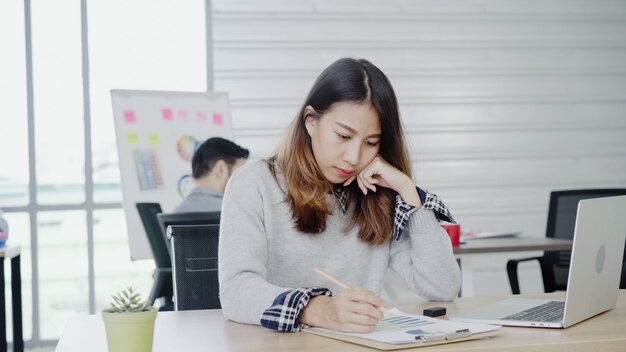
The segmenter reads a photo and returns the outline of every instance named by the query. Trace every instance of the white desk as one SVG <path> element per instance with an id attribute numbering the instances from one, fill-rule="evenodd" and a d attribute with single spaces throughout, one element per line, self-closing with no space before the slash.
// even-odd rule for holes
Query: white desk
<path id="1" fill-rule="evenodd" d="M 472 254 L 496 253 L 503 252 L 530 251 L 542 250 L 540 251 L 550 251 L 571 250 L 573 242 L 572 240 L 556 239 L 544 237 L 540 238 L 518 236 L 514 237 L 498 238 L 486 239 L 471 239 L 462 244 L 458 247 L 454 247 L 453 251 L 455 255 Z"/>
<path id="2" fill-rule="evenodd" d="M 238 324 L 224 319 L 220 310 L 206 310 L 202 311 L 159 312 L 156 321 L 153 352 L 178 351 L 192 352 L 199 351 L 362 351 L 375 351 L 369 348 L 306 333 L 280 333 L 254 325 Z M 626 351 L 626 290 L 621 290 L 616 308 L 593 318 L 566 329 L 516 328 L 502 328 L 503 333 L 493 338 L 445 345 L 428 347 L 424 352 L 437 351 L 542 351 L 567 352 L 588 351 Z M 73 317 L 68 320 L 59 343 L 56 348 L 56 352 L 107 352 L 104 325 L 99 315 L 83 315 Z M 396 306 L 405 312 L 420 314 L 424 308 L 436 306 L 446 306 L 449 314 L 505 298 L 501 297 L 460 298 L 452 302 L 433 302 L 414 300 L 390 302 L 390 306 Z M 523 297 L 536 297 L 558 299 L 564 299 L 564 293 L 524 295 Z"/>
<path id="3" fill-rule="evenodd" d="M 463 297 L 471 297 L 474 295 L 473 274 L 473 269 L 471 255 L 478 254 L 529 251 L 552 251 L 571 250 L 572 246 L 572 240 L 556 239 L 543 237 L 539 238 L 518 236 L 514 237 L 498 238 L 486 239 L 472 239 L 458 247 L 454 247 L 453 251 L 459 262 L 461 268 L 462 284 L 461 293 Z"/>
<path id="4" fill-rule="evenodd" d="M 20 256 L 21 250 L 21 246 L 8 244 L 0 248 L 0 351 L 7 351 L 6 318 L 6 304 L 4 268 L 4 258 L 10 259 L 11 263 L 11 274 L 13 333 L 13 352 L 22 352 L 24 348 L 23 345 L 22 320 L 21 282 Z"/>

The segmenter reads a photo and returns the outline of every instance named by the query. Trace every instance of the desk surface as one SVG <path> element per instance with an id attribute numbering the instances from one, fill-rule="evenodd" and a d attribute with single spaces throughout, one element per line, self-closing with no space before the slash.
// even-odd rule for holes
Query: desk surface
<path id="1" fill-rule="evenodd" d="M 21 246 L 19 245 L 15 245 L 7 244 L 4 246 L 0 246 L 0 258 L 12 258 L 20 254 L 21 250 Z"/>
<path id="2" fill-rule="evenodd" d="M 235 323 L 224 319 L 220 310 L 206 310 L 202 311 L 159 312 L 156 322 L 153 352 L 168 351 L 284 351 L 288 350 L 309 351 L 374 351 L 369 348 L 306 333 L 278 333 L 258 326 Z M 424 351 L 519 351 L 603 351 L 624 350 L 626 343 L 626 290 L 621 290 L 616 308 L 566 329 L 518 328 L 506 327 L 502 329 L 502 334 L 494 338 L 430 347 Z M 69 318 L 60 341 L 56 348 L 56 352 L 71 352 L 78 351 L 107 352 L 106 340 L 103 322 L 99 315 L 82 316 Z M 396 306 L 405 312 L 418 314 L 425 308 L 436 306 L 446 306 L 449 313 L 478 306 L 504 298 L 500 297 L 460 298 L 452 302 L 433 302 L 412 300 L 391 302 L 390 306 Z M 523 297 L 534 297 L 564 299 L 564 293 L 524 295 Z"/>
<path id="3" fill-rule="evenodd" d="M 468 254 L 489 253 L 504 252 L 527 251 L 548 251 L 571 250 L 572 246 L 572 240 L 556 239 L 543 237 L 539 238 L 516 236 L 517 237 L 474 239 L 468 240 L 459 247 L 453 247 L 454 254 Z"/>

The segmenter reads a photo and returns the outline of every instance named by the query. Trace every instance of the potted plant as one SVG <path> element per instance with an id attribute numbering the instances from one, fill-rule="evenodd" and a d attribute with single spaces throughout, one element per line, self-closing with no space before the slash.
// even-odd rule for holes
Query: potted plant
<path id="1" fill-rule="evenodd" d="M 114 296 L 110 308 L 103 311 L 102 315 L 105 325 L 108 348 L 109 352 L 151 352 L 152 350 L 154 327 L 157 311 L 149 302 L 141 300 L 141 295 L 132 287 L 128 287 Z"/>

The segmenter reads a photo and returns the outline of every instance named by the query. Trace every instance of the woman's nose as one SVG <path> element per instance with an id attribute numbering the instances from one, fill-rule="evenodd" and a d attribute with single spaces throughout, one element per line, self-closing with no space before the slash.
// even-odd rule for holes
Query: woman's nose
<path id="1" fill-rule="evenodd" d="M 348 162 L 351 166 L 358 165 L 358 164 L 360 160 L 361 148 L 361 143 L 355 142 L 353 143 L 349 143 L 344 151 L 343 156 L 344 161 Z"/>

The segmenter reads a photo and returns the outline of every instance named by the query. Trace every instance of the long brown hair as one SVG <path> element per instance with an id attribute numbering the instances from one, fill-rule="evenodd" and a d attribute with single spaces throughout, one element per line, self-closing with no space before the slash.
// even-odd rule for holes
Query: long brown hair
<path id="1" fill-rule="evenodd" d="M 325 197 L 335 186 L 325 179 L 315 160 L 312 150 L 310 137 L 305 128 L 305 107 L 310 105 L 315 111 L 315 118 L 321 118 L 335 103 L 343 102 L 369 103 L 377 112 L 381 127 L 380 154 L 383 159 L 396 168 L 411 177 L 411 167 L 410 160 L 405 144 L 396 96 L 389 81 L 382 71 L 367 60 L 344 58 L 332 64 L 322 72 L 315 82 L 298 113 L 287 129 L 275 156 L 268 160 L 269 167 L 276 178 L 276 166 L 280 167 L 286 183 L 286 200 L 291 204 L 292 214 L 297 230 L 306 233 L 320 233 L 325 230 L 327 217 L 331 212 Z M 382 244 L 391 238 L 393 232 L 395 197 L 397 193 L 390 189 L 377 186 L 377 192 L 370 192 L 364 197 L 355 180 L 347 189 L 347 200 L 356 204 L 346 231 L 358 227 L 358 236 L 361 240 L 374 245 Z"/>

